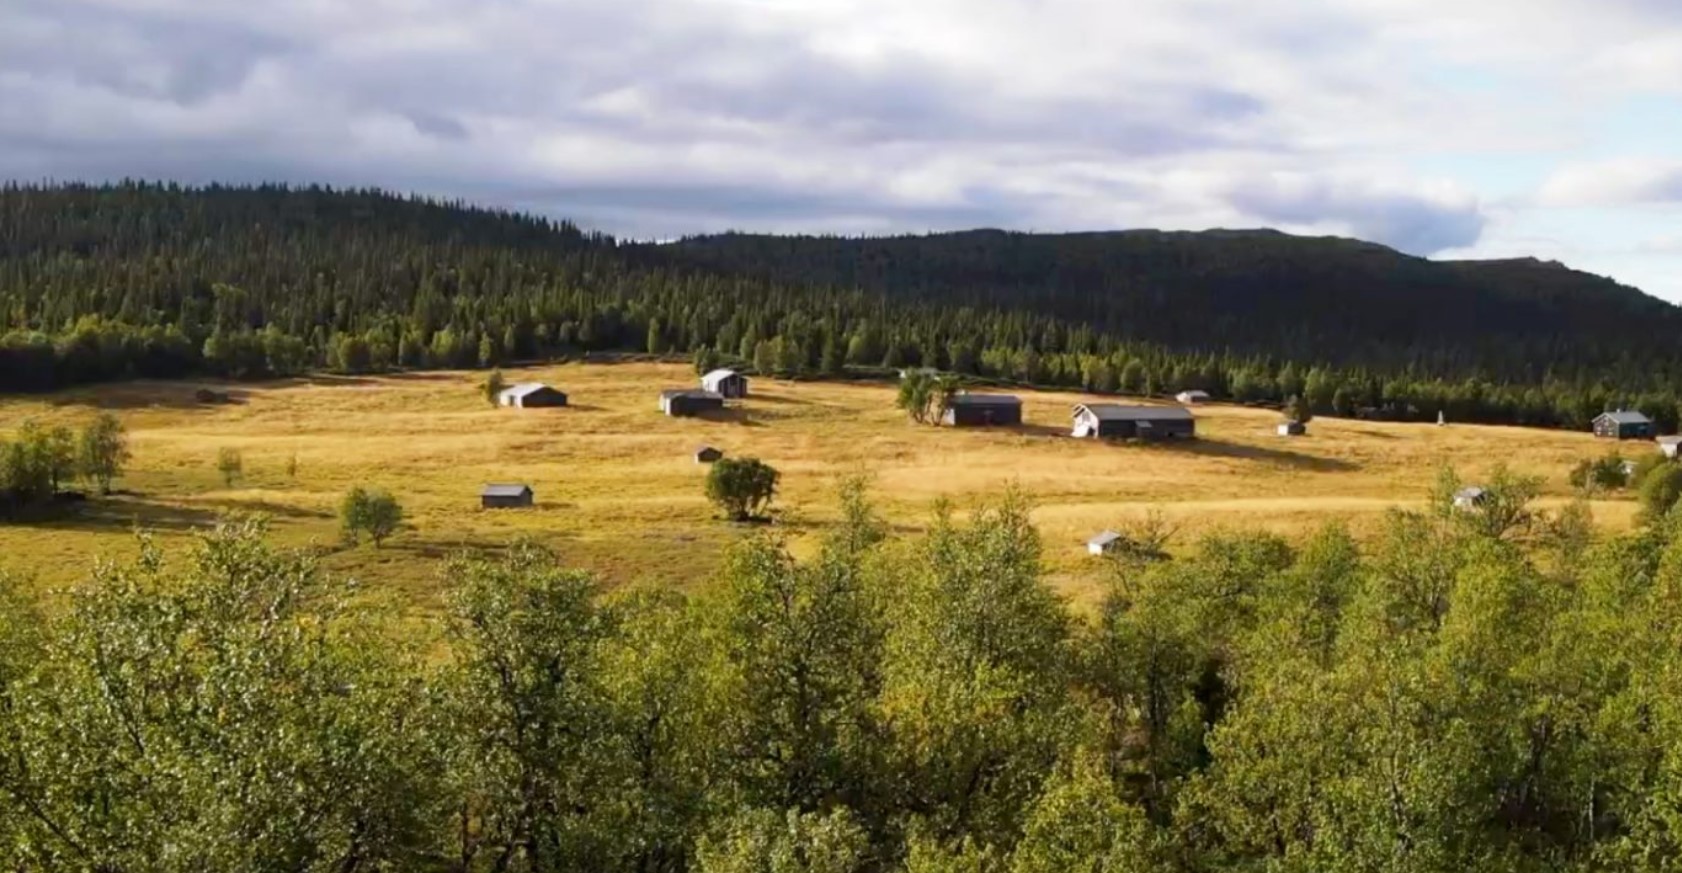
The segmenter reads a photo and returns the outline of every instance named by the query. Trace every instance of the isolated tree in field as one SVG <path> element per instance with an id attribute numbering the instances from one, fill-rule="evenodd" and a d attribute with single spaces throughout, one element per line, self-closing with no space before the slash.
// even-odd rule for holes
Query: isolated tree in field
<path id="1" fill-rule="evenodd" d="M 939 424 L 952 398 L 957 392 L 957 381 L 951 377 L 920 372 L 909 372 L 901 381 L 895 405 L 906 412 L 914 422 L 922 424 Z"/>
<path id="2" fill-rule="evenodd" d="M 1286 402 L 1283 411 L 1285 419 L 1307 424 L 1313 417 L 1313 411 L 1311 406 L 1302 394 L 1292 395 Z"/>
<path id="3" fill-rule="evenodd" d="M 489 404 L 495 406 L 499 404 L 501 392 L 507 387 L 505 377 L 500 369 L 493 369 L 487 377 L 483 385 L 484 396 Z"/>
<path id="4" fill-rule="evenodd" d="M 56 426 L 45 433 L 44 442 L 45 459 L 53 493 L 60 491 L 63 485 L 74 478 L 78 467 L 78 449 L 75 437 L 68 427 Z"/>
<path id="5" fill-rule="evenodd" d="M 225 487 L 232 487 L 233 483 L 243 476 L 243 461 L 241 453 L 237 449 L 230 447 L 224 447 L 218 451 L 217 468 L 224 482 Z"/>
<path id="6" fill-rule="evenodd" d="M 775 469 L 755 458 L 726 458 L 713 465 L 709 472 L 706 484 L 706 496 L 734 520 L 743 521 L 757 517 L 767 508 L 774 497 L 780 475 Z"/>
<path id="7" fill-rule="evenodd" d="M 93 482 L 102 494 L 110 494 L 113 480 L 120 476 L 124 465 L 130 458 L 125 428 L 117 417 L 110 413 L 102 413 L 82 431 L 80 443 L 79 459 L 83 475 Z"/>
<path id="8" fill-rule="evenodd" d="M 377 547 L 393 534 L 401 524 L 403 513 L 401 506 L 393 496 L 384 490 L 364 488 L 358 485 L 347 493 L 341 505 L 341 520 L 343 533 L 347 541 L 354 544 L 360 541 L 361 534 L 367 534 Z"/>

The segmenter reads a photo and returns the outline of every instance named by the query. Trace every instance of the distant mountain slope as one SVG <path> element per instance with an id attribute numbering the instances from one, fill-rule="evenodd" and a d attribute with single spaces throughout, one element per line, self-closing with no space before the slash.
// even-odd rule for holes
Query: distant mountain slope
<path id="1" fill-rule="evenodd" d="M 1580 426 L 1608 404 L 1637 404 L 1674 428 L 1682 373 L 1682 310 L 1611 281 L 1540 261 L 1432 262 L 1354 240 L 1298 237 L 1264 230 L 1037 235 L 990 230 L 874 239 L 724 235 L 631 246 L 562 221 L 366 190 L 271 186 L 203 188 L 129 183 L 105 186 L 0 185 L 0 390 L 38 390 L 101 379 L 199 374 L 260 377 L 324 368 L 344 372 L 476 366 L 610 349 L 693 355 L 701 366 L 727 360 L 768 373 L 833 375 L 921 364 L 1001 381 L 1149 393 L 1195 387 L 1245 402 L 1278 402 L 1298 393 L 1323 412 L 1420 417 Z"/>
<path id="2" fill-rule="evenodd" d="M 1045 235 L 983 230 L 948 234 L 877 238 L 795 237 L 735 234 L 690 238 L 667 247 L 667 257 L 684 263 L 777 281 L 864 288 L 897 298 L 1005 308 L 1026 308 L 1088 323 L 1108 333 L 1183 348 L 1215 347 L 1301 359 L 1396 366 L 1423 357 L 1537 379 L 1550 365 L 1606 367 L 1673 341 L 1682 327 L 1682 309 L 1605 278 L 1534 260 L 1434 262 L 1354 239 L 1297 237 L 1270 230 L 1134 231 Z"/>

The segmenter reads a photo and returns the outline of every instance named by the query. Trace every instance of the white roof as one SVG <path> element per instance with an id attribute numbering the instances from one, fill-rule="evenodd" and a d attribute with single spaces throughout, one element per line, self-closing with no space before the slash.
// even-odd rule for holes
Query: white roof
<path id="1" fill-rule="evenodd" d="M 713 381 L 720 380 L 740 375 L 736 370 L 725 368 L 721 368 L 709 372 L 702 376 L 702 381 Z"/>
<path id="2" fill-rule="evenodd" d="M 1122 539 L 1122 535 L 1114 531 L 1106 530 L 1093 537 L 1088 541 L 1088 545 L 1105 546 Z"/>
<path id="3" fill-rule="evenodd" d="M 549 387 L 543 383 L 529 382 L 527 383 L 519 383 L 504 389 L 499 396 L 508 397 L 521 397 Z"/>
<path id="4" fill-rule="evenodd" d="M 1187 397 L 1203 397 L 1207 398 L 1209 395 L 1207 392 L 1200 389 L 1193 389 L 1180 392 L 1178 396 Z"/>
<path id="5" fill-rule="evenodd" d="M 1454 495 L 1456 499 L 1478 500 L 1487 493 L 1485 488 L 1473 486 L 1464 488 L 1459 491 Z"/>

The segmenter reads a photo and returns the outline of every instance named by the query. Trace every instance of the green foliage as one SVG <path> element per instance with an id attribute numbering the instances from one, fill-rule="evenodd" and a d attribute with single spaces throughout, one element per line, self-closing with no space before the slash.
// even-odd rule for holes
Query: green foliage
<path id="1" fill-rule="evenodd" d="M 846 809 L 841 808 L 827 814 L 803 813 L 792 810 L 782 814 L 766 810 L 748 810 L 732 817 L 718 838 L 702 838 L 697 851 L 697 873 L 860 873 L 868 868 L 870 858 L 868 836 Z"/>
<path id="2" fill-rule="evenodd" d="M 913 369 L 909 371 L 901 378 L 895 405 L 906 413 L 915 422 L 921 424 L 940 424 L 953 396 L 958 392 L 958 382 L 950 376 Z"/>
<path id="3" fill-rule="evenodd" d="M 1298 394 L 1288 396 L 1283 411 L 1284 417 L 1288 420 L 1306 424 L 1313 419 L 1313 410 L 1305 396 Z"/>
<path id="4" fill-rule="evenodd" d="M 446 616 L 377 621 L 355 588 L 321 576 L 310 554 L 269 548 L 259 522 L 222 524 L 179 566 L 144 540 L 136 561 L 103 565 L 86 586 L 42 609 L 0 576 L 0 864 L 8 869 L 143 870 L 723 871 L 1001 873 L 1233 870 L 1258 871 L 1665 870 L 1682 847 L 1682 703 L 1682 524 L 1674 512 L 1629 535 L 1596 534 L 1581 507 L 1529 522 L 1551 536 L 1531 543 L 1453 510 L 1392 513 L 1370 541 L 1334 524 L 1296 543 L 1262 532 L 1212 531 L 1167 559 L 1144 561 L 1092 611 L 1068 607 L 1047 584 L 1027 503 L 1012 493 L 959 519 L 943 506 L 924 536 L 890 536 L 856 477 L 842 484 L 842 520 L 797 551 L 762 533 L 745 537 L 697 594 L 641 589 L 610 592 L 530 544 L 450 560 Z M 1524 507 L 1525 483 L 1497 471 L 1491 486 Z"/>
<path id="5" fill-rule="evenodd" d="M 37 647 L 15 637 L 15 613 L 0 610 L 1 657 L 25 645 L 37 653 L 23 672 L 0 665 L 5 710 L 0 716 L 0 819 L 7 865 L 23 869 L 312 870 L 410 866 L 430 838 L 416 814 L 417 799 L 433 795 L 428 750 L 409 714 L 419 706 L 410 671 L 390 644 L 362 632 L 365 626 L 322 581 L 310 559 L 264 547 L 260 525 L 226 524 L 204 538 L 189 566 L 173 572 L 147 543 L 132 566 L 103 568 L 74 598 Z"/>
<path id="6" fill-rule="evenodd" d="M 399 503 L 390 493 L 383 490 L 355 486 L 346 494 L 341 503 L 340 515 L 342 532 L 346 541 L 354 545 L 359 542 L 361 534 L 367 534 L 377 548 L 400 527 L 404 514 Z"/>
<path id="7" fill-rule="evenodd" d="M 780 474 L 772 467 L 755 458 L 724 458 L 712 465 L 709 471 L 705 488 L 707 497 L 733 520 L 744 521 L 760 517 L 768 507 L 775 495 Z"/>
<path id="8" fill-rule="evenodd" d="M 631 847 L 609 838 L 630 812 L 620 803 L 611 704 L 601 667 L 601 644 L 611 632 L 607 617 L 595 602 L 596 585 L 589 577 L 560 568 L 549 553 L 522 543 L 499 560 L 472 558 L 454 560 L 444 573 L 451 580 L 449 638 L 455 658 L 442 679 L 446 727 L 457 735 L 450 739 L 446 777 L 455 798 L 452 854 L 470 869 L 614 870 Z"/>
<path id="9" fill-rule="evenodd" d="M 1630 486 L 1633 480 L 1628 461 L 1615 451 L 1599 459 L 1584 459 L 1575 466 L 1568 477 L 1570 484 L 1577 489 L 1589 492 L 1623 489 Z"/>
<path id="10" fill-rule="evenodd" d="M 1682 497 L 1682 465 L 1666 464 L 1652 468 L 1640 482 L 1641 517 L 1648 523 L 1654 523 L 1666 516 Z"/>
<path id="11" fill-rule="evenodd" d="M 102 494 L 110 494 L 113 480 L 120 476 L 124 466 L 131 457 L 125 428 L 117 417 L 110 413 L 102 413 L 83 430 L 79 445 L 80 464 L 83 475 L 93 482 Z"/>
<path id="12" fill-rule="evenodd" d="M 243 456 L 239 450 L 232 447 L 224 447 L 218 450 L 216 467 L 223 480 L 225 487 L 232 487 L 235 481 L 243 477 Z"/>
<path id="13" fill-rule="evenodd" d="M 693 366 L 697 376 L 702 375 L 718 368 L 719 357 L 716 351 L 710 346 L 701 346 L 694 351 Z"/>

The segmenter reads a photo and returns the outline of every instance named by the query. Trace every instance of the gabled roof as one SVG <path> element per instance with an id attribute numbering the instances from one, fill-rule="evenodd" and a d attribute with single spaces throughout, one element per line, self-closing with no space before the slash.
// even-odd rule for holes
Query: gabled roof
<path id="1" fill-rule="evenodd" d="M 1092 537 L 1088 542 L 1088 546 L 1107 546 L 1116 542 L 1122 539 L 1122 535 L 1114 531 L 1106 530 Z"/>
<path id="2" fill-rule="evenodd" d="M 957 394 L 950 398 L 949 405 L 954 407 L 961 406 L 1018 406 L 1022 403 L 1019 398 L 1013 395 L 993 394 Z"/>
<path id="3" fill-rule="evenodd" d="M 520 497 L 532 492 L 531 486 L 522 484 L 486 484 L 482 491 L 482 496 L 493 497 Z"/>
<path id="4" fill-rule="evenodd" d="M 727 368 L 721 368 L 710 371 L 702 376 L 702 380 L 707 382 L 741 376 L 737 371 Z"/>
<path id="5" fill-rule="evenodd" d="M 1622 410 L 1604 413 L 1595 420 L 1608 419 L 1617 424 L 1651 424 L 1651 419 L 1637 411 Z"/>
<path id="6" fill-rule="evenodd" d="M 523 397 L 541 390 L 556 390 L 543 383 L 530 382 L 515 384 L 503 390 L 500 396 L 509 397 Z"/>
<path id="7" fill-rule="evenodd" d="M 1179 392 L 1177 396 L 1187 396 L 1208 398 L 1210 395 L 1206 391 L 1199 389 L 1190 389 Z"/>
<path id="8" fill-rule="evenodd" d="M 1104 421 L 1177 420 L 1193 420 L 1194 416 L 1190 411 L 1182 407 L 1172 406 L 1151 406 L 1116 404 L 1083 404 L 1076 407 L 1077 414 L 1082 410 L 1088 411 L 1099 420 Z"/>
<path id="9" fill-rule="evenodd" d="M 1470 486 L 1457 491 L 1454 496 L 1456 500 L 1467 500 L 1474 501 L 1481 500 L 1487 493 L 1485 488 L 1474 486 Z"/>
<path id="10" fill-rule="evenodd" d="M 1670 445 L 1682 445 L 1682 435 L 1667 435 L 1657 437 L 1656 441 L 1661 444 Z"/>
<path id="11" fill-rule="evenodd" d="M 687 397 L 697 399 L 715 399 L 721 401 L 725 399 L 722 394 L 704 389 L 666 389 L 661 392 L 661 396 L 664 400 L 679 397 Z"/>

